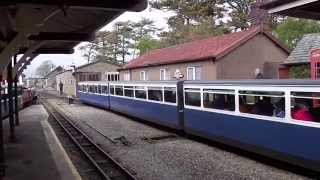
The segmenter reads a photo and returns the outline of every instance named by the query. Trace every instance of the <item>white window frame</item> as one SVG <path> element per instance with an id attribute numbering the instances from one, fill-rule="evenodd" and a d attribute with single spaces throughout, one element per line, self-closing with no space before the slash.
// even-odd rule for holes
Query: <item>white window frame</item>
<path id="1" fill-rule="evenodd" d="M 125 72 L 124 75 L 124 81 L 130 81 L 131 77 L 130 76 L 130 72 Z"/>
<path id="2" fill-rule="evenodd" d="M 109 81 L 110 78 L 110 82 L 111 81 L 119 81 L 119 72 L 106 72 L 106 81 Z M 112 79 L 112 75 L 114 78 L 113 80 Z M 125 74 L 126 76 L 127 71 Z"/>
<path id="3" fill-rule="evenodd" d="M 160 69 L 160 80 L 164 80 L 162 81 L 167 80 L 167 79 L 166 75 L 167 77 L 166 69 Z M 161 75 L 161 74 L 163 71 L 163 79 Z"/>
<path id="4" fill-rule="evenodd" d="M 146 71 L 140 71 L 139 76 L 140 74 L 140 80 L 142 81 L 146 81 Z M 143 74 L 143 75 L 142 76 L 142 74 Z"/>
<path id="5" fill-rule="evenodd" d="M 187 76 L 187 80 L 195 80 L 196 76 L 196 67 L 194 66 L 190 67 L 187 67 L 187 74 L 186 72 Z M 192 76 L 190 79 L 189 74 L 189 69 L 193 70 L 192 71 Z"/>

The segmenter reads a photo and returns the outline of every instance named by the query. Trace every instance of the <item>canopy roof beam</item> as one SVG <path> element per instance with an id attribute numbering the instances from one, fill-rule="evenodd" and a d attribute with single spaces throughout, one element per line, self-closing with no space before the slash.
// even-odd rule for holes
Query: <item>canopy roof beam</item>
<path id="1" fill-rule="evenodd" d="M 26 62 L 28 57 L 32 56 L 32 53 L 44 44 L 47 42 L 44 41 L 40 41 L 42 42 L 39 42 L 28 49 L 24 54 L 14 66 L 13 71 L 13 77 L 15 77 L 20 67 L 22 67 L 22 65 Z"/>
<path id="2" fill-rule="evenodd" d="M 77 42 L 86 41 L 91 41 L 94 39 L 94 35 L 93 34 L 81 33 L 68 33 L 50 32 L 40 32 L 40 33 L 36 35 L 32 35 L 27 38 L 30 40 L 43 40 L 60 41 L 73 41 Z"/>
<path id="3" fill-rule="evenodd" d="M 66 48 L 39 48 L 32 53 L 37 54 L 72 54 L 74 53 L 74 49 Z M 25 52 L 29 49 L 27 48 L 20 48 L 20 51 L 19 49 L 18 54 L 22 54 L 27 53 Z"/>
<path id="4" fill-rule="evenodd" d="M 22 72 L 26 69 L 29 64 L 30 66 L 31 61 L 36 58 L 39 54 L 32 54 L 25 62 L 16 73 L 15 76 L 18 77 L 22 74 Z"/>
<path id="5" fill-rule="evenodd" d="M 3 72 L 8 65 L 11 61 L 11 57 L 19 52 L 20 47 L 27 43 L 28 41 L 28 36 L 39 33 L 39 32 L 44 25 L 46 21 L 47 21 L 56 14 L 61 11 L 56 9 L 58 8 L 51 8 L 45 10 L 47 11 L 39 13 L 39 17 L 36 18 L 31 21 L 33 22 L 24 27 L 20 29 L 19 28 L 19 33 L 15 36 L 1 52 L 0 57 L 0 61 L 2 61 L 2 63 L 0 63 L 0 72 Z M 40 15 L 41 13 L 45 13 L 41 16 Z"/>
<path id="6" fill-rule="evenodd" d="M 86 8 L 103 9 L 109 10 L 120 11 L 132 10 L 139 11 L 145 9 L 147 5 L 147 4 L 146 0 L 145 3 L 141 4 L 141 1 L 137 0 L 124 1 L 120 0 L 116 1 L 108 0 L 65 0 L 61 1 L 53 0 L 1 0 L 0 2 L 0 6 L 21 5 L 25 5 L 32 4 L 32 6 L 38 5 L 41 6 L 58 6 L 62 8 L 71 6 L 74 7 L 82 8 L 82 9 Z"/>

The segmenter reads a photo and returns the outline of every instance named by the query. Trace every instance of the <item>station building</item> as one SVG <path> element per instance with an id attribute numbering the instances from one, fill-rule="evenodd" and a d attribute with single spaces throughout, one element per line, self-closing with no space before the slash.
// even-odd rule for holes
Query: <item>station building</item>
<path id="1" fill-rule="evenodd" d="M 77 79 L 79 82 L 82 81 L 118 81 L 119 79 L 119 73 L 117 69 L 121 67 L 121 66 L 107 61 L 99 60 L 101 61 L 97 61 L 90 63 L 77 67 L 75 72 L 76 72 Z"/>
<path id="2" fill-rule="evenodd" d="M 54 88 L 57 86 L 56 77 L 56 75 L 66 70 L 63 67 L 59 66 L 57 67 L 50 72 L 44 77 L 45 79 L 45 87 L 49 87 Z"/>
<path id="3" fill-rule="evenodd" d="M 120 79 L 125 81 L 132 80 L 175 80 L 176 75 L 180 74 L 182 80 L 207 80 L 230 79 L 253 79 L 262 74 L 265 79 L 274 79 L 278 78 L 278 69 L 282 63 L 286 60 L 291 51 L 281 43 L 269 32 L 262 26 L 254 26 L 247 30 L 209 38 L 186 43 L 167 48 L 152 50 L 132 60 L 122 68 L 120 70 Z"/>
<path id="4" fill-rule="evenodd" d="M 65 95 L 72 96 L 76 96 L 77 84 L 78 82 L 87 81 L 119 81 L 119 72 L 116 70 L 120 68 L 120 66 L 109 62 L 100 60 L 77 67 L 73 70 L 66 70 L 56 75 L 56 83 L 57 81 L 56 88 L 58 92 L 60 90 L 59 83 L 61 82 L 63 85 L 63 91 Z"/>

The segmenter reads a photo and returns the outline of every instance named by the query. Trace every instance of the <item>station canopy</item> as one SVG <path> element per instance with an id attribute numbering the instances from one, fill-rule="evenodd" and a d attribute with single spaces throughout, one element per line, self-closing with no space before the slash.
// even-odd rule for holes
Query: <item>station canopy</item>
<path id="1" fill-rule="evenodd" d="M 7 65 L 11 62 L 11 58 L 17 54 L 23 54 L 25 60 L 33 57 L 39 54 L 69 54 L 74 52 L 73 48 L 82 41 L 88 41 L 93 40 L 95 32 L 126 11 L 141 11 L 147 7 L 147 0 L 0 0 L 0 71 L 3 72 Z"/>
<path id="2" fill-rule="evenodd" d="M 262 6 L 263 9 L 267 9 L 271 14 L 276 14 L 300 18 L 304 18 L 311 19 L 320 20 L 320 1 L 318 0 L 270 0 Z"/>

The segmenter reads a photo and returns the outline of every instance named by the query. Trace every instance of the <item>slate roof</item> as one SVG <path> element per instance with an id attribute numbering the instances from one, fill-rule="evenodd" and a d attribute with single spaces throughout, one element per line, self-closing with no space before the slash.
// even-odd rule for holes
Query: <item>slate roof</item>
<path id="1" fill-rule="evenodd" d="M 269 33 L 264 31 L 261 26 L 256 26 L 247 30 L 239 32 L 218 36 L 208 38 L 194 41 L 170 47 L 160 49 L 152 50 L 132 60 L 121 69 L 130 69 L 151 66 L 167 64 L 172 64 L 184 62 L 194 61 L 198 61 L 210 59 L 217 60 L 226 55 L 260 33 L 265 35 L 278 46 L 282 49 L 289 54 L 290 51 L 284 46 L 273 36 Z"/>
<path id="2" fill-rule="evenodd" d="M 116 66 L 121 67 L 121 65 L 111 62 L 104 60 L 97 60 L 99 61 L 94 61 L 80 66 L 76 67 L 76 70 L 78 70 L 91 65 L 98 63 L 104 63 Z"/>
<path id="3" fill-rule="evenodd" d="M 284 64 L 288 65 L 293 64 L 309 63 L 309 54 L 310 50 L 320 48 L 320 33 L 316 33 L 314 34 L 308 34 L 303 36 L 303 37 L 298 43 L 296 47 L 291 53 L 287 59 Z"/>
<path id="4" fill-rule="evenodd" d="M 57 72 L 64 71 L 64 68 L 60 66 L 57 67 L 53 70 L 48 73 L 48 74 L 43 77 L 46 78 L 47 78 L 51 75 Z"/>

